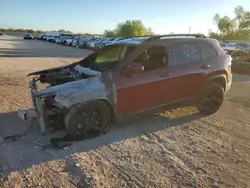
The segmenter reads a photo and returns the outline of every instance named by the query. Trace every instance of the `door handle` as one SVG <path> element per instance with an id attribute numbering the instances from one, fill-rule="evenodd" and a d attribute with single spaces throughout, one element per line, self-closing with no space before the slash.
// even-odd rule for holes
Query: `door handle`
<path id="1" fill-rule="evenodd" d="M 199 68 L 205 69 L 210 68 L 210 65 L 203 65 Z"/>
<path id="2" fill-rule="evenodd" d="M 163 77 L 168 77 L 172 75 L 172 73 L 164 73 L 159 76 Z"/>

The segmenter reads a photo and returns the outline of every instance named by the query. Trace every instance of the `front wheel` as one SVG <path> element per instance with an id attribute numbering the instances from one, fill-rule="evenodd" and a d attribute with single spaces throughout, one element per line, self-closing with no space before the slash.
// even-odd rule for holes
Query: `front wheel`
<path id="1" fill-rule="evenodd" d="M 207 115 L 212 114 L 218 111 L 222 104 L 224 99 L 224 90 L 221 84 L 214 82 L 210 82 L 205 88 L 202 93 L 197 107 L 200 112 Z"/>
<path id="2" fill-rule="evenodd" d="M 72 107 L 66 117 L 65 120 L 66 131 L 67 131 L 69 137 L 73 139 L 79 140 L 99 135 L 105 132 L 108 128 L 108 126 L 111 120 L 111 110 L 109 106 L 103 101 L 93 101 L 91 102 L 83 103 Z"/>

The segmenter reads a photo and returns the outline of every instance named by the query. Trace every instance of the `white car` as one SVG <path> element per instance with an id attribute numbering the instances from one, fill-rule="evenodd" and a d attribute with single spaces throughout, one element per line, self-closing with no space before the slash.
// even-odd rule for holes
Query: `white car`
<path id="1" fill-rule="evenodd" d="M 227 48 L 230 49 L 236 49 L 236 45 L 238 44 L 235 43 L 227 43 Z"/>
<path id="2" fill-rule="evenodd" d="M 57 43 L 61 43 L 60 42 L 62 38 L 61 36 L 55 39 L 56 44 Z"/>
<path id="3" fill-rule="evenodd" d="M 34 35 L 28 34 L 24 36 L 24 39 L 27 40 L 34 40 L 36 38 L 33 36 Z"/>
<path id="4" fill-rule="evenodd" d="M 220 42 L 220 46 L 221 46 L 223 50 L 231 50 L 236 49 L 236 43 L 230 43 Z"/>
<path id="5" fill-rule="evenodd" d="M 71 36 L 73 37 L 68 37 L 70 38 L 66 39 L 66 41 L 65 45 L 71 46 L 74 39 L 75 41 L 76 37 L 77 39 L 78 37 Z"/>
<path id="6" fill-rule="evenodd" d="M 49 36 L 44 36 L 44 40 L 51 42 L 55 42 L 56 39 L 61 37 L 58 35 L 51 35 L 53 36 L 47 35 Z"/>

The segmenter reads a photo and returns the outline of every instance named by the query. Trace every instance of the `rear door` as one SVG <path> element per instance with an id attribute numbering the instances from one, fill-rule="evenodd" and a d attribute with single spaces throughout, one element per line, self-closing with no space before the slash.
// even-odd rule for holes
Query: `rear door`
<path id="1" fill-rule="evenodd" d="M 171 95 L 170 102 L 180 101 L 191 98 L 197 96 L 203 85 L 205 78 L 205 71 L 201 67 L 203 63 L 200 49 L 197 43 L 193 41 L 182 42 L 176 44 L 171 47 L 171 52 L 173 55 L 172 65 L 170 63 L 168 71 L 172 73 L 171 78 L 172 80 L 170 88 L 174 88 L 175 95 Z"/>
<path id="2" fill-rule="evenodd" d="M 203 69 L 203 72 L 208 73 L 210 73 L 214 71 L 218 70 L 218 58 L 219 54 L 213 46 L 212 44 L 202 41 L 204 42 L 199 42 L 198 44 L 201 50 L 201 52 L 202 60 L 203 60 L 201 65 L 201 69 Z"/>

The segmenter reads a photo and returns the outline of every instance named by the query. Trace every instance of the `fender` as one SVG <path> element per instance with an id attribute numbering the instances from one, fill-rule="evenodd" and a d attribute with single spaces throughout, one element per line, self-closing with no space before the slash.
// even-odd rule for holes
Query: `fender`
<path id="1" fill-rule="evenodd" d="M 225 74 L 217 74 L 219 75 L 214 75 L 208 78 L 206 84 L 209 82 L 216 80 L 220 80 L 220 82 L 222 85 L 225 91 L 227 83 L 227 78 Z M 221 80 L 223 80 L 222 84 L 221 81 Z"/>
<path id="2" fill-rule="evenodd" d="M 209 82 L 215 79 L 222 78 L 223 78 L 225 82 L 225 84 L 227 79 L 225 74 L 217 74 L 219 75 L 214 75 L 210 77 L 208 77 L 210 78 L 206 81 Z"/>

